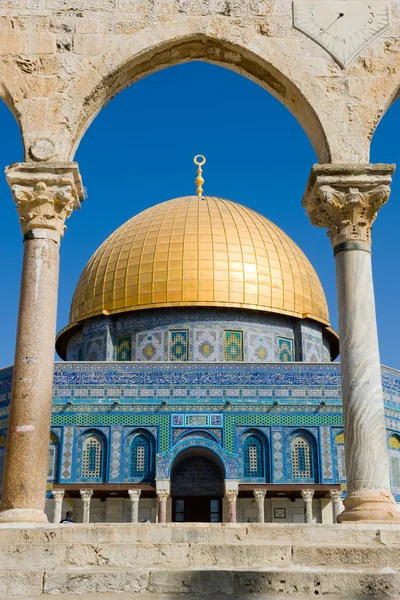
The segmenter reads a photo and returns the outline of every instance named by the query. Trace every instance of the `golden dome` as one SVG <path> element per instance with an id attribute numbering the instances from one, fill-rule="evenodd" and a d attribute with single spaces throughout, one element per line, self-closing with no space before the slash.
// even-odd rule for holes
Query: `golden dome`
<path id="1" fill-rule="evenodd" d="M 104 242 L 92 257 L 81 275 L 72 300 L 69 329 L 84 319 L 103 314 L 108 315 L 142 309 L 190 306 L 234 307 L 264 311 L 315 320 L 329 326 L 329 316 L 325 295 L 316 272 L 302 251 L 281 229 L 253 210 L 222 198 L 189 196 L 175 199 L 159 204 L 142 212 L 125 223 Z"/>

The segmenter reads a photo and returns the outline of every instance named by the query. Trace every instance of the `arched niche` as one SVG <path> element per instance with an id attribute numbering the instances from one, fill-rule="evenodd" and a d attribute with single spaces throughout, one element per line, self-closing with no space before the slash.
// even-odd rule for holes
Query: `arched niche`
<path id="1" fill-rule="evenodd" d="M 222 496 L 224 491 L 224 466 L 220 458 L 213 451 L 204 447 L 194 446 L 184 450 L 176 456 L 171 468 L 171 496 Z"/>

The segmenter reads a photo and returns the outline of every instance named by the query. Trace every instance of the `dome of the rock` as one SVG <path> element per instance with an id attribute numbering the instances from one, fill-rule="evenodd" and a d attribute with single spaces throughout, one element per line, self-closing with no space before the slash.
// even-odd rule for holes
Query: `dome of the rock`
<path id="1" fill-rule="evenodd" d="M 225 199 L 210 197 L 189 196 L 171 200 L 149 208 L 126 222 L 105 241 L 90 259 L 80 278 L 73 297 L 70 315 L 70 325 L 97 315 L 111 315 L 133 310 L 166 307 L 203 306 L 245 308 L 311 319 L 329 326 L 329 315 L 324 292 L 316 272 L 300 248 L 278 227 L 255 211 Z"/>

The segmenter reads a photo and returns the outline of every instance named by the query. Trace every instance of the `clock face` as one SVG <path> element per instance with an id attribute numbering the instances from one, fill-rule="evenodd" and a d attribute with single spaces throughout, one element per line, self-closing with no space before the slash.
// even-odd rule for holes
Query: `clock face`
<path id="1" fill-rule="evenodd" d="M 368 0 L 293 0 L 293 23 L 295 28 L 308 36 L 326 50 L 342 67 L 346 67 L 359 53 L 369 43 L 390 27 L 391 23 L 390 10 L 390 2 L 380 0 L 368 2 Z"/>

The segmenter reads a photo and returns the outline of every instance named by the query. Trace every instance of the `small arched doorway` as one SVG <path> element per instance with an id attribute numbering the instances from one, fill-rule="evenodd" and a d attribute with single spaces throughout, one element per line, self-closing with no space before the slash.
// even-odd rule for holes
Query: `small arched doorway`
<path id="1" fill-rule="evenodd" d="M 216 454 L 208 449 L 200 447 L 194 447 L 183 451 L 177 456 L 172 466 L 171 473 L 172 520 L 176 522 L 222 522 L 222 501 L 224 489 L 224 468 L 222 462 Z"/>

